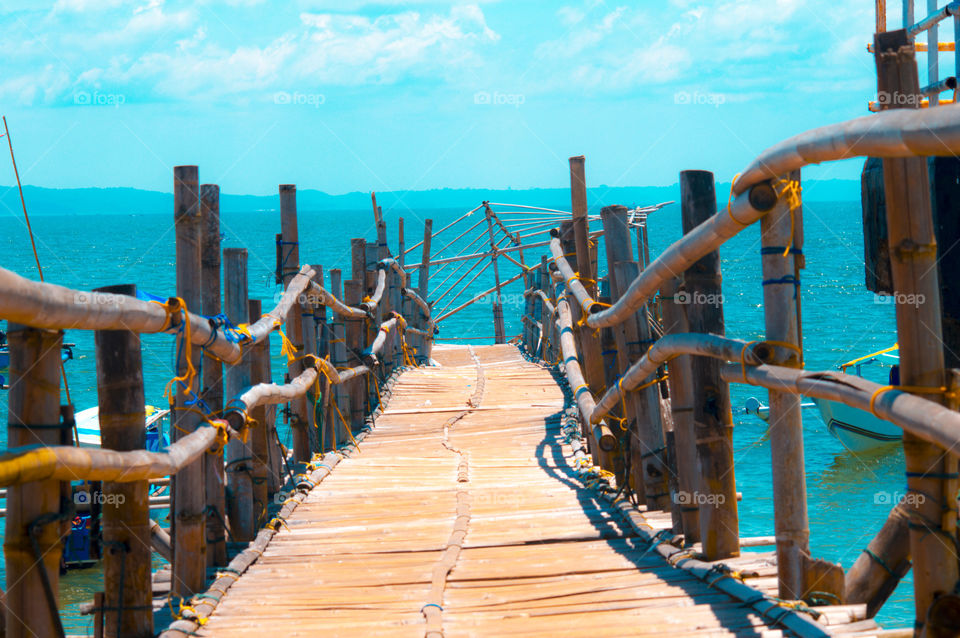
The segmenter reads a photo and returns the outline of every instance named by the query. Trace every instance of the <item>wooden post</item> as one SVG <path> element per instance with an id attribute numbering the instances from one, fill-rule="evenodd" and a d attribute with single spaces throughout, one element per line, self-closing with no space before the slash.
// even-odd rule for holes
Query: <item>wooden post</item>
<path id="1" fill-rule="evenodd" d="M 691 360 L 694 396 L 698 398 L 693 404 L 693 417 L 700 471 L 700 486 L 702 490 L 686 497 L 699 503 L 700 536 L 706 560 L 713 561 L 740 555 L 739 532 L 732 440 L 733 425 L 728 383 L 720 378 L 721 362 L 714 358 L 696 357 Z M 685 307 L 690 332 L 725 335 L 719 251 L 713 251 L 696 262 L 684 275 L 686 292 Z M 714 215 L 717 209 L 713 174 L 706 171 L 684 171 L 680 173 L 681 207 L 684 235 L 692 232 L 698 225 Z"/>
<path id="2" fill-rule="evenodd" d="M 216 316 L 222 312 L 221 299 L 221 251 L 219 197 L 219 185 L 205 184 L 200 186 L 201 222 L 201 259 L 202 313 L 207 316 Z M 206 520 L 207 566 L 225 566 L 227 562 L 226 541 L 223 520 L 225 513 L 225 479 L 223 467 L 223 451 L 205 456 L 204 467 L 207 510 Z M 217 357 L 206 356 L 203 360 L 201 397 L 212 413 L 220 413 L 224 407 L 223 390 L 223 365 Z"/>
<path id="3" fill-rule="evenodd" d="M 900 348 L 900 381 L 905 386 L 937 388 L 947 386 L 944 364 L 939 276 L 936 264 L 936 245 L 931 209 L 928 167 L 926 158 L 883 159 L 884 184 L 893 281 L 895 290 L 898 337 Z M 913 561 L 917 634 L 922 634 L 931 604 L 938 595 L 953 592 L 958 578 L 958 564 L 955 550 L 957 507 L 957 457 L 948 454 L 942 449 L 905 432 L 903 441 L 909 494 L 914 496 L 907 505 L 910 515 L 910 554 Z M 879 91 L 916 97 L 919 85 L 911 40 L 903 30 L 875 35 L 874 46 L 876 53 Z M 956 408 L 956 404 L 942 395 L 930 394 L 927 398 Z"/>
<path id="4" fill-rule="evenodd" d="M 254 423 L 249 434 L 250 455 L 252 465 L 250 476 L 252 487 L 252 501 L 254 528 L 259 529 L 266 521 L 269 502 L 268 490 L 269 446 L 267 418 L 266 406 L 261 405 L 252 410 L 251 415 Z M 252 347 L 249 354 L 250 380 L 251 385 L 271 382 L 270 373 L 270 355 L 268 342 L 264 341 Z M 262 314 L 262 304 L 260 299 L 250 299 L 248 303 L 250 322 L 256 321 Z"/>
<path id="5" fill-rule="evenodd" d="M 793 599 L 803 597 L 806 557 L 809 553 L 809 527 L 807 511 L 801 397 L 791 393 L 769 391 L 769 429 L 773 474 L 773 489 L 780 597 Z M 802 212 L 799 205 L 792 211 L 789 197 L 784 196 L 770 213 L 761 220 L 764 310 L 767 340 L 791 344 L 797 348 L 801 347 L 799 273 L 800 263 L 796 257 L 802 253 Z M 788 366 L 797 367 L 803 365 L 800 353 L 777 347 Z M 789 178 L 797 180 L 799 189 L 799 171 Z"/>
<path id="6" fill-rule="evenodd" d="M 366 379 L 362 376 L 347 381 L 345 390 L 349 396 L 350 414 L 344 413 L 344 416 L 349 418 L 354 432 L 363 427 L 365 414 Z M 345 324 L 345 339 L 351 350 L 347 352 L 347 368 L 363 364 L 353 353 L 362 351 L 364 347 L 363 341 L 365 332 L 363 320 L 347 320 Z M 343 283 L 344 289 L 344 303 L 356 307 L 361 303 L 362 287 L 361 280 L 351 280 Z M 355 276 L 364 276 L 362 266 L 360 271 Z"/>
<path id="7" fill-rule="evenodd" d="M 204 460 L 200 458 L 171 478 L 173 511 L 172 532 L 174 551 L 172 590 L 175 594 L 186 597 L 204 590 L 206 563 L 205 549 L 205 485 Z M 176 282 L 177 294 L 191 312 L 202 308 L 202 275 L 201 252 L 202 234 L 199 198 L 198 170 L 197 166 L 176 166 L 174 170 L 174 196 L 176 243 Z M 175 402 L 172 418 L 171 437 L 174 442 L 194 431 L 203 418 L 192 410 L 192 403 L 200 391 L 199 379 L 194 379 L 188 388 L 179 383 L 174 386 Z M 176 371 L 178 376 L 186 375 L 190 365 L 195 371 L 200 369 L 201 348 L 184 345 L 180 351 L 190 356 L 177 356 Z"/>
<path id="8" fill-rule="evenodd" d="M 295 185 L 286 184 L 279 187 L 282 243 L 281 248 L 281 277 L 284 289 L 299 271 L 300 257 Z M 296 462 L 305 463 L 310 461 L 312 454 L 309 435 L 306 397 L 300 397 L 290 402 L 290 422 L 293 435 L 294 457 Z M 285 332 L 298 352 L 298 358 L 303 348 L 302 333 L 301 308 L 299 304 L 294 304 L 288 314 L 284 327 Z M 303 370 L 302 360 L 296 359 L 288 364 L 288 375 L 290 379 L 296 378 Z"/>
<path id="9" fill-rule="evenodd" d="M 253 469 L 251 445 L 232 438 L 227 445 L 226 455 L 227 459 L 226 472 L 227 481 L 226 502 L 231 534 L 236 541 L 245 542 L 253 539 L 256 529 L 254 512 L 252 475 Z M 249 322 L 247 259 L 247 249 L 231 247 L 223 250 L 224 280 L 224 309 L 230 321 L 236 325 Z M 239 363 L 227 368 L 224 381 L 226 396 L 232 399 L 251 386 L 251 355 L 249 350 Z"/>
<path id="10" fill-rule="evenodd" d="M 6 571 L 5 625 L 7 638 L 27 638 L 62 635 L 62 627 L 57 609 L 59 573 L 62 545 L 59 525 L 62 508 L 60 481 L 48 480 L 10 486 L 7 491 L 4 548 Z M 63 443 L 64 430 L 54 426 L 60 423 L 60 360 L 62 333 L 33 329 L 10 322 L 7 333 L 10 353 L 8 404 L 8 445 L 12 448 L 27 445 L 59 445 Z"/>
<path id="11" fill-rule="evenodd" d="M 307 300 L 306 295 L 301 295 L 302 300 L 298 305 L 301 316 L 302 351 L 298 355 L 302 357 L 308 354 L 317 355 L 317 334 L 313 311 L 311 305 Z M 311 454 L 320 452 L 320 438 L 316 420 L 316 406 L 306 395 L 305 399 L 306 411 L 306 428 Z M 251 321 L 258 319 L 259 315 L 251 317 Z M 305 365 L 301 361 L 301 367 L 305 370 Z"/>
<path id="12" fill-rule="evenodd" d="M 424 226 L 424 236 L 422 244 L 421 266 L 419 267 L 418 278 L 418 295 L 433 308 L 428 296 L 429 288 L 429 262 L 431 255 L 432 223 L 432 219 L 426 219 Z M 428 334 L 423 343 L 422 351 L 418 353 L 428 365 L 434 340 L 432 334 Z M 430 326 L 425 326 L 425 330 L 430 330 Z"/>
<path id="13" fill-rule="evenodd" d="M 636 463 L 633 468 L 634 489 L 643 491 L 648 509 L 666 510 L 670 507 L 664 431 L 660 412 L 659 389 L 656 384 L 629 394 L 625 399 L 627 411 L 624 417 L 635 422 Z M 640 272 L 634 260 L 627 220 L 627 209 L 623 205 L 602 208 L 601 215 L 603 221 L 611 299 L 618 299 Z M 613 328 L 617 352 L 617 365 L 621 375 L 650 348 L 650 331 L 643 308 L 626 321 Z"/>
<path id="14" fill-rule="evenodd" d="M 102 530 L 104 551 L 105 637 L 149 638 L 153 636 L 151 565 L 151 526 L 148 507 L 148 481 L 122 483 L 104 482 L 103 489 Z M 140 340 L 138 333 L 124 330 L 95 331 L 95 346 L 101 447 L 119 451 L 141 450 L 146 448 L 145 405 Z M 99 292 L 136 296 L 136 285 L 122 285 L 96 289 Z"/>
<path id="15" fill-rule="evenodd" d="M 501 288 L 500 290 L 501 282 L 499 274 L 497 251 L 498 253 L 498 248 L 493 231 L 493 214 L 488 204 L 484 202 L 490 248 L 493 253 L 491 260 L 493 268 L 495 285 L 496 290 L 492 306 L 494 323 L 495 343 L 500 344 L 505 343 L 505 332 L 502 305 Z"/>
<path id="16" fill-rule="evenodd" d="M 330 423 L 334 425 L 332 443 L 335 448 L 339 447 L 339 444 L 347 439 L 347 430 L 351 425 L 348 420 L 350 413 L 350 397 L 342 384 L 332 388 L 332 393 L 329 413 L 330 417 Z M 330 323 L 334 337 L 332 345 L 331 360 L 338 369 L 347 365 L 347 353 L 345 341 L 346 334 L 344 320 L 336 316 L 334 321 Z M 343 299 L 341 273 L 341 269 L 330 269 L 331 291 L 337 299 Z"/>
<path id="17" fill-rule="evenodd" d="M 694 405 L 693 376 L 690 356 L 680 356 L 668 362 L 668 383 L 674 427 L 674 445 L 678 477 L 678 502 L 680 506 L 681 530 L 687 543 L 700 542 L 699 507 L 696 501 L 685 496 L 700 493 L 695 429 L 693 415 Z M 682 334 L 690 332 L 682 305 L 675 302 L 681 281 L 677 278 L 669 281 L 661 289 L 661 304 L 665 334 Z"/>
<path id="18" fill-rule="evenodd" d="M 331 354 L 330 333 L 328 323 L 326 306 L 321 304 L 313 305 L 314 322 L 317 330 L 317 356 L 324 358 Z M 330 388 L 329 380 L 322 374 L 319 383 L 321 405 L 319 411 L 323 415 L 322 423 L 318 424 L 318 433 L 320 437 L 320 450 L 325 452 L 331 449 L 331 438 L 328 432 L 330 425 L 326 410 L 322 408 L 327 405 Z M 316 274 L 312 280 L 322 287 L 324 282 L 323 269 L 321 265 L 315 264 L 311 266 Z"/>

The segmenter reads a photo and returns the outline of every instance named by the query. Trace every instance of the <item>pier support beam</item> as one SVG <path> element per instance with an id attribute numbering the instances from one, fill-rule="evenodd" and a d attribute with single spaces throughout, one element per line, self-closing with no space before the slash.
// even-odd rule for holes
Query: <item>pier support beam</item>
<path id="1" fill-rule="evenodd" d="M 925 157 L 883 160 L 884 184 L 889 242 L 891 249 L 891 270 L 897 303 L 895 308 L 900 349 L 900 379 L 905 388 L 941 388 L 947 385 L 944 364 L 939 276 L 936 259 L 936 243 L 931 208 L 928 166 Z M 930 609 L 938 597 L 953 592 L 958 579 L 958 562 L 956 552 L 957 487 L 957 457 L 906 432 L 903 441 L 909 494 L 914 496 L 907 505 L 909 513 L 910 554 L 913 560 L 917 633 L 923 633 Z M 918 95 L 919 83 L 911 40 L 903 30 L 877 34 L 874 41 L 878 75 L 878 90 L 895 94 Z M 927 398 L 956 408 L 956 403 L 934 390 Z M 952 634 L 959 629 L 954 624 Z"/>
<path id="2" fill-rule="evenodd" d="M 219 197 L 219 185 L 205 184 L 200 186 L 201 216 L 202 313 L 210 317 L 221 314 L 221 251 Z M 225 515 L 225 479 L 223 465 L 223 450 L 206 456 L 204 460 L 205 470 L 207 515 L 206 520 L 207 566 L 225 566 L 227 562 L 226 542 L 223 522 Z M 204 355 L 201 384 L 202 390 L 201 397 L 213 413 L 218 414 L 224 408 L 223 389 L 223 365 L 218 358 Z"/>
<path id="3" fill-rule="evenodd" d="M 188 597 L 203 590 L 206 570 L 205 517 L 205 486 L 204 459 L 200 458 L 171 478 L 172 487 L 174 556 L 172 590 L 177 595 Z M 176 288 L 187 309 L 194 312 L 202 308 L 201 255 L 202 232 L 197 166 L 179 166 L 174 168 L 174 195 L 176 246 Z M 200 379 L 194 378 L 188 387 L 179 382 L 174 385 L 175 402 L 171 420 L 171 438 L 174 442 L 193 432 L 202 421 L 202 416 L 193 410 L 193 402 L 200 394 Z M 183 377 L 188 376 L 188 369 L 200 370 L 201 348 L 185 346 L 177 351 L 176 374 Z"/>
<path id="4" fill-rule="evenodd" d="M 227 491 L 226 496 L 228 517 L 232 537 L 239 542 L 246 542 L 253 539 L 255 531 L 253 484 L 253 466 L 251 446 L 237 439 L 231 439 L 227 445 L 226 456 Z M 247 260 L 247 249 L 231 247 L 223 250 L 224 274 L 224 309 L 230 321 L 236 325 L 248 323 L 250 315 L 248 293 Z M 226 395 L 233 398 L 251 385 L 251 350 L 245 352 L 240 362 L 227 368 L 224 383 Z"/>
<path id="5" fill-rule="evenodd" d="M 252 466 L 250 476 L 252 491 L 252 512 L 254 527 L 254 532 L 265 523 L 269 504 L 268 488 L 269 456 L 269 430 L 267 422 L 268 410 L 264 404 L 252 409 L 251 416 L 254 422 L 249 432 L 249 446 Z M 249 353 L 250 381 L 251 386 L 263 383 L 270 383 L 270 362 L 269 339 L 252 346 Z M 262 302 L 258 299 L 250 299 L 248 303 L 250 322 L 256 321 L 262 314 Z"/>
<path id="6" fill-rule="evenodd" d="M 151 525 L 148 506 L 148 480 L 121 483 L 103 482 L 102 528 L 104 555 L 104 637 L 109 638 L 149 638 L 153 636 L 151 545 Z M 124 330 L 95 331 L 95 343 L 101 448 L 121 451 L 141 450 L 146 448 L 145 403 L 140 338 L 137 333 Z M 98 292 L 136 296 L 136 285 L 121 285 L 97 289 Z"/>
<path id="7" fill-rule="evenodd" d="M 291 184 L 279 185 L 280 213 L 281 218 L 280 277 L 284 289 L 298 272 L 300 266 L 298 225 L 296 201 L 296 186 Z M 294 459 L 299 463 L 309 462 L 312 455 L 308 426 L 306 397 L 300 397 L 290 401 L 290 422 L 293 435 Z M 284 331 L 300 356 L 303 347 L 302 332 L 301 307 L 299 303 L 292 306 L 286 318 Z M 303 363 L 298 358 L 288 363 L 288 379 L 295 379 L 303 370 Z"/>
<path id="8" fill-rule="evenodd" d="M 27 638 L 62 635 L 63 631 L 58 612 L 59 574 L 62 546 L 60 527 L 61 513 L 67 504 L 61 502 L 61 483 L 55 480 L 31 482 L 12 486 L 7 491 L 4 545 L 6 571 L 5 624 L 7 638 Z M 7 334 L 10 352 L 8 404 L 8 444 L 11 448 L 27 445 L 63 445 L 64 429 L 60 427 L 60 374 L 62 333 L 35 329 L 9 322 Z"/>
<path id="9" fill-rule="evenodd" d="M 693 419 L 700 473 L 700 490 L 683 497 L 699 505 L 700 538 L 707 560 L 713 561 L 739 555 L 739 530 L 732 439 L 733 424 L 728 383 L 720 377 L 721 361 L 712 358 L 696 357 L 690 361 L 693 384 Z M 685 303 L 686 318 L 691 332 L 725 335 L 719 251 L 711 251 L 684 273 Z M 713 173 L 705 171 L 682 171 L 680 175 L 681 207 L 683 230 L 686 235 L 715 214 L 717 208 Z"/>

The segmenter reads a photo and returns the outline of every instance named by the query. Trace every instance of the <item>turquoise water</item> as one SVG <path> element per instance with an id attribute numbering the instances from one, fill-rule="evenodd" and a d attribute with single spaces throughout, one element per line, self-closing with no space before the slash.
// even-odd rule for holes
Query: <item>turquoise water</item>
<path id="1" fill-rule="evenodd" d="M 893 306 L 875 304 L 873 295 L 863 288 L 863 253 L 859 203 L 807 203 L 804 212 L 807 267 L 802 273 L 803 325 L 808 369 L 831 369 L 852 357 L 889 346 L 896 340 Z M 142 289 L 165 297 L 174 291 L 174 237 L 171 215 L 76 216 L 36 216 L 33 225 L 47 281 L 83 289 L 135 281 Z M 881 526 L 890 507 L 883 495 L 904 491 L 902 452 L 894 451 L 878 456 L 851 455 L 829 434 L 816 409 L 804 411 L 807 478 L 813 554 L 849 566 Z M 765 439 L 766 425 L 751 415 L 735 414 L 736 483 L 744 495 L 740 507 L 742 536 L 774 534 L 769 445 Z M 761 339 L 763 330 L 759 226 L 748 229 L 722 249 L 727 335 L 746 339 Z M 301 262 L 350 269 L 350 237 L 376 237 L 369 211 L 300 212 Z M 224 246 L 246 246 L 249 250 L 250 295 L 270 307 L 279 288 L 273 282 L 275 254 L 274 236 L 279 230 L 279 215 L 273 211 L 233 214 L 223 212 Z M 93 333 L 70 330 L 64 339 L 77 344 L 76 359 L 67 364 L 71 393 L 78 411 L 96 404 Z M 172 375 L 173 339 L 165 334 L 143 336 L 144 373 L 148 403 L 163 405 L 162 388 Z M 0 265 L 25 276 L 36 278 L 26 230 L 18 218 L 9 213 L 1 219 L 7 231 L 0 235 Z M 76 604 L 91 599 L 91 592 L 100 586 L 100 574 L 96 569 L 70 573 L 62 579 L 61 594 L 68 633 L 88 629 L 89 618 L 76 616 Z M 475 305 L 443 322 L 440 337 L 472 337 L 474 342 L 492 343 L 492 315 L 490 305 Z M 652 256 L 680 235 L 679 209 L 673 205 L 649 217 Z M 888 627 L 909 626 L 912 621 L 912 584 L 908 575 L 878 617 Z M 403 211 L 410 246 L 422 237 L 422 218 L 433 217 L 435 229 L 443 226 L 477 203 L 465 202 L 462 210 Z M 520 333 L 521 285 L 517 282 L 506 291 L 504 312 L 509 336 Z M 732 385 L 732 400 L 736 414 L 750 395 L 766 401 L 765 390 Z M 490 269 L 473 284 L 454 305 L 493 285 Z M 395 233 L 397 212 L 385 212 L 389 230 Z M 516 273 L 515 267 L 500 260 L 503 279 Z M 284 368 L 274 343 L 274 371 Z M 457 234 L 453 232 L 434 241 L 435 249 Z M 536 248 L 525 255 L 532 262 L 540 253 Z M 0 393 L 0 409 L 6 410 L 6 393 Z M 5 444 L 6 431 L 0 427 L 0 443 Z M 438 283 L 455 267 L 440 272 Z M 455 247 L 440 256 L 453 256 Z"/>

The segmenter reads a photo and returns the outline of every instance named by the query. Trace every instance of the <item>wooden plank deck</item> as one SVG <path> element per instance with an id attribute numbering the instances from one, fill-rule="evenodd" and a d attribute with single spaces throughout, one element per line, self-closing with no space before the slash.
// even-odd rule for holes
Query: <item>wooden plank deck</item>
<path id="1" fill-rule="evenodd" d="M 311 492 L 257 562 L 230 588 L 225 598 L 198 635 L 221 637 L 264 636 L 615 636 L 648 634 L 776 636 L 759 614 L 649 552 L 607 504 L 579 482 L 556 417 L 564 406 L 563 394 L 547 370 L 524 360 L 514 346 L 436 347 L 435 356 L 442 366 L 408 371 L 400 378 L 388 408 L 360 449 Z M 770 553 L 749 553 L 727 564 L 759 573 L 751 582 L 767 593 L 776 591 L 775 566 Z M 875 633 L 875 625 L 843 607 L 824 617 L 838 624 L 830 630 Z M 669 514 L 653 513 L 647 516 L 654 525 L 669 526 Z"/>

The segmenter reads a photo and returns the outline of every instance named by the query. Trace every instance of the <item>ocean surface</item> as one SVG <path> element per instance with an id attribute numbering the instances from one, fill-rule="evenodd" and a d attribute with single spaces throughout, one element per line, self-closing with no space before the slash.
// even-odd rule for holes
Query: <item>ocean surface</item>
<path id="1" fill-rule="evenodd" d="M 859 202 L 804 204 L 805 269 L 802 273 L 803 334 L 808 369 L 833 369 L 849 359 L 887 347 L 896 341 L 893 306 L 878 303 L 864 287 L 863 245 Z M 171 215 L 37 216 L 32 221 L 46 281 L 86 290 L 112 284 L 135 283 L 143 290 L 166 297 L 174 293 L 174 229 Z M 896 447 L 874 455 L 850 454 L 830 435 L 816 408 L 804 410 L 806 469 L 812 554 L 849 567 L 882 525 L 897 495 L 905 490 L 903 454 Z M 739 510 L 742 536 L 773 535 L 773 499 L 771 491 L 771 465 L 766 423 L 742 412 L 745 400 L 754 395 L 767 404 L 766 390 L 736 384 L 730 388 L 734 409 L 737 488 L 744 494 Z M 726 328 L 728 336 L 751 340 L 764 336 L 758 224 L 728 243 L 722 250 Z M 351 237 L 376 238 L 371 211 L 301 211 L 299 219 L 301 261 L 333 268 L 349 269 Z M 265 307 L 272 307 L 279 288 L 274 282 L 275 235 L 279 230 L 279 213 L 270 210 L 254 213 L 222 212 L 223 245 L 248 248 L 250 297 L 263 299 Z M 93 333 L 69 330 L 64 341 L 76 343 L 75 358 L 66 365 L 72 399 L 78 411 L 96 404 Z M 163 388 L 172 375 L 174 339 L 167 335 L 145 335 L 142 340 L 147 403 L 163 406 Z M 38 278 L 23 219 L 6 210 L 0 216 L 0 266 L 31 278 Z M 70 573 L 61 579 L 61 600 L 68 634 L 91 630 L 92 620 L 76 611 L 102 584 L 100 571 L 92 569 Z M 444 321 L 438 341 L 466 337 L 473 343 L 493 343 L 492 306 L 478 303 Z M 430 217 L 438 230 L 480 202 L 465 201 L 460 209 L 386 211 L 391 248 L 396 249 L 397 217 L 404 217 L 408 247 L 422 239 L 423 219 Z M 681 235 L 679 208 L 675 204 L 651 215 L 649 222 L 650 252 L 653 257 Z M 913 611 L 911 575 L 907 576 L 877 617 L 885 627 L 911 627 Z M 523 305 L 519 282 L 506 290 L 504 308 L 508 336 L 520 333 Z M 467 286 L 475 271 L 437 304 L 444 307 L 457 293 L 463 292 L 451 307 L 492 286 L 492 269 Z M 435 251 L 481 218 L 479 213 L 433 241 Z M 482 239 L 468 249 L 467 243 L 485 224 L 437 257 L 453 256 L 460 248 L 479 253 L 486 247 Z M 516 267 L 501 258 L 500 270 L 503 280 L 516 273 Z M 430 286 L 439 285 L 456 267 L 456 263 L 440 271 Z M 274 338 L 274 374 L 285 366 Z M 525 251 L 527 262 L 538 260 L 542 248 Z M 419 248 L 409 254 L 408 263 L 419 262 Z M 6 392 L 0 392 L 0 409 L 6 411 Z M 0 427 L 0 445 L 6 447 L 6 430 Z M 448 287 L 470 266 L 448 279 Z M 535 218 L 532 212 L 511 219 Z M 653 202 L 622 202 L 630 206 Z"/>

